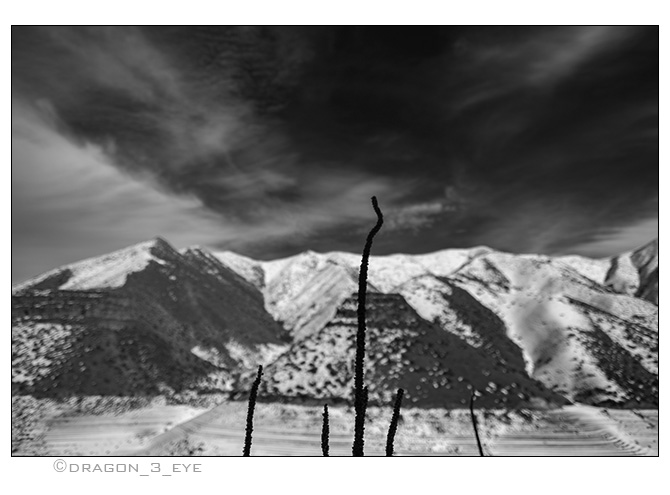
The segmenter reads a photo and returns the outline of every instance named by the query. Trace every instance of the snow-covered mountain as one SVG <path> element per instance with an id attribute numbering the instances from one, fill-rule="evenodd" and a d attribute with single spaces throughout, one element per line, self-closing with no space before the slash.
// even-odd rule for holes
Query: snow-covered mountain
<path id="1" fill-rule="evenodd" d="M 13 391 L 49 395 L 160 392 L 164 390 L 247 390 L 247 375 L 259 362 L 267 365 L 261 390 L 266 398 L 349 400 L 351 392 L 356 296 L 360 255 L 340 252 L 323 253 L 307 252 L 275 261 L 258 261 L 230 252 L 212 253 L 197 247 L 177 251 L 161 238 L 106 255 L 59 268 L 12 288 Z M 421 255 L 371 256 L 369 268 L 368 307 L 369 342 L 366 379 L 372 402 L 386 402 L 399 386 L 405 388 L 407 400 L 419 406 L 462 405 L 472 387 L 481 392 L 484 404 L 513 406 L 521 404 L 570 401 L 627 406 L 658 405 L 658 241 L 654 241 L 640 249 L 609 259 L 594 260 L 578 256 L 513 255 L 483 247 L 447 250 Z"/>
<path id="2" fill-rule="evenodd" d="M 512 255 L 483 247 L 447 250 L 421 255 L 371 256 L 367 290 L 384 294 L 396 294 L 422 319 L 456 336 L 474 348 L 494 356 L 510 370 L 522 359 L 526 375 L 570 400 L 592 403 L 657 404 L 658 393 L 658 244 L 656 240 L 638 250 L 609 259 L 591 259 L 579 256 Z M 321 253 L 307 252 L 280 260 L 260 262 L 229 252 L 218 252 L 214 256 L 263 291 L 267 310 L 291 332 L 296 342 L 289 351 L 304 355 L 305 336 L 313 340 L 340 320 L 337 312 L 356 290 L 360 255 L 339 252 Z M 332 366 L 331 352 L 326 345 L 318 344 L 323 350 L 321 359 L 311 358 L 312 366 Z M 319 395 L 319 390 L 306 388 L 303 383 L 302 395 Z"/>
<path id="3" fill-rule="evenodd" d="M 285 349 L 287 336 L 283 329 L 264 309 L 263 297 L 255 288 L 208 253 L 194 248 L 178 252 L 162 239 L 155 239 L 123 250 L 63 267 L 16 286 L 12 291 L 12 382 L 14 390 L 38 395 L 99 394 L 125 395 L 135 393 L 148 393 L 189 388 L 225 390 L 230 388 L 239 372 Z"/>

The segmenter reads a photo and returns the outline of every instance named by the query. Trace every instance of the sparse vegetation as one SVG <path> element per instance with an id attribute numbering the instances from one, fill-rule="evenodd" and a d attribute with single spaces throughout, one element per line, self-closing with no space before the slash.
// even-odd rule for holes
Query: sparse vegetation
<path id="1" fill-rule="evenodd" d="M 259 365 L 256 378 L 253 383 L 250 391 L 247 416 L 246 424 L 245 443 L 244 442 L 243 456 L 250 456 L 252 440 L 253 422 L 254 411 L 256 402 L 258 389 L 261 381 L 263 367 Z"/>
<path id="2" fill-rule="evenodd" d="M 205 446 L 204 442 L 195 443 L 191 441 L 187 438 L 184 438 L 175 443 L 171 445 L 167 448 L 167 455 L 172 456 L 186 456 L 190 457 L 203 455 Z"/>
<path id="3" fill-rule="evenodd" d="M 329 426 L 328 405 L 326 404 L 324 405 L 323 418 L 322 431 L 321 440 L 321 444 L 322 452 L 323 456 L 329 456 Z"/>
<path id="4" fill-rule="evenodd" d="M 394 406 L 393 414 L 389 428 L 387 439 L 386 450 L 386 456 L 393 456 L 393 445 L 395 436 L 397 429 L 398 422 L 400 414 L 400 409 L 402 401 L 404 391 L 401 387 L 400 389 L 398 389 Z"/>
<path id="5" fill-rule="evenodd" d="M 475 390 L 473 389 L 471 394 L 470 401 L 470 412 L 475 436 L 480 456 L 484 456 L 484 454 L 479 434 L 477 425 L 477 421 L 476 416 L 474 412 L 474 402 L 476 394 Z"/>

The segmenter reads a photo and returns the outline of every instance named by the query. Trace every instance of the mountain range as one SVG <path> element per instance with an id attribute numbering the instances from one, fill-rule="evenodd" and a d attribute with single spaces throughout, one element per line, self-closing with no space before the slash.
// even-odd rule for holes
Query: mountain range
<path id="1" fill-rule="evenodd" d="M 12 393 L 40 396 L 169 394 L 184 391 L 229 393 L 233 397 L 245 397 L 256 365 L 265 365 L 259 400 L 349 402 L 352 398 L 359 254 L 306 252 L 275 261 L 258 261 L 229 251 L 211 252 L 198 246 L 177 250 L 159 238 L 112 253 L 61 267 L 12 287 Z M 366 380 L 371 404 L 389 404 L 398 387 L 404 388 L 407 403 L 422 407 L 463 407 L 474 388 L 483 407 L 509 407 L 558 405 L 573 402 L 620 407 L 658 407 L 658 240 L 637 249 L 608 259 L 504 253 L 485 247 L 445 250 L 427 254 L 371 256 L 368 279 Z"/>

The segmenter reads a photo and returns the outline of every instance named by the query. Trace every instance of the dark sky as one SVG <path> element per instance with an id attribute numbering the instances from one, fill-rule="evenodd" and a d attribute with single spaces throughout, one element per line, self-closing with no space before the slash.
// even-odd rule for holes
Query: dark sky
<path id="1" fill-rule="evenodd" d="M 607 256 L 642 245 L 657 236 L 659 175 L 658 144 L 658 27 L 346 27 L 288 28 L 226 27 L 144 28 L 12 28 L 12 33 L 12 281 L 16 282 L 59 265 L 103 253 L 160 235 L 178 247 L 199 244 L 266 259 L 289 255 L 306 249 L 360 251 L 374 218 L 369 199 L 376 194 L 387 220 L 374 246 L 374 254 L 427 252 L 445 248 L 484 245 L 513 252 L 564 253 Z"/>

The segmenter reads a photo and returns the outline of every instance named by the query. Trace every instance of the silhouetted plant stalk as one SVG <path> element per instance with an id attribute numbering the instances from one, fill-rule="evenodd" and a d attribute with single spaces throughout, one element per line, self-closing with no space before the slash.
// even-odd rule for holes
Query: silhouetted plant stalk
<path id="1" fill-rule="evenodd" d="M 474 410 L 475 390 L 473 389 L 470 400 L 470 412 L 477 444 L 480 456 L 484 456 L 483 450 L 478 431 L 476 415 L 475 416 Z"/>
<path id="2" fill-rule="evenodd" d="M 365 417 L 367 402 L 367 389 L 364 385 L 364 369 L 366 326 L 366 298 L 368 263 L 373 239 L 383 225 L 383 216 L 378 206 L 377 200 L 374 195 L 371 199 L 374 210 L 377 216 L 377 223 L 368 234 L 363 253 L 359 275 L 358 304 L 357 312 L 358 318 L 358 328 L 356 342 L 355 373 L 355 397 L 354 401 L 355 411 L 355 423 L 354 440 L 352 450 L 353 456 L 364 456 L 364 439 Z"/>
<path id="3" fill-rule="evenodd" d="M 250 456 L 251 445 L 252 443 L 253 419 L 258 389 L 260 384 L 263 367 L 259 365 L 256 377 L 252 385 L 249 398 L 246 426 L 245 443 L 244 445 L 243 456 Z"/>
<path id="4" fill-rule="evenodd" d="M 387 439 L 386 450 L 386 456 L 393 456 L 394 451 L 393 448 L 395 434 L 396 434 L 400 411 L 404 391 L 401 387 L 397 392 L 393 413 L 391 421 L 389 428 Z"/>
<path id="5" fill-rule="evenodd" d="M 329 423 L 328 406 L 326 403 L 324 406 L 323 419 L 321 440 L 321 444 L 322 452 L 323 456 L 329 456 Z"/>

